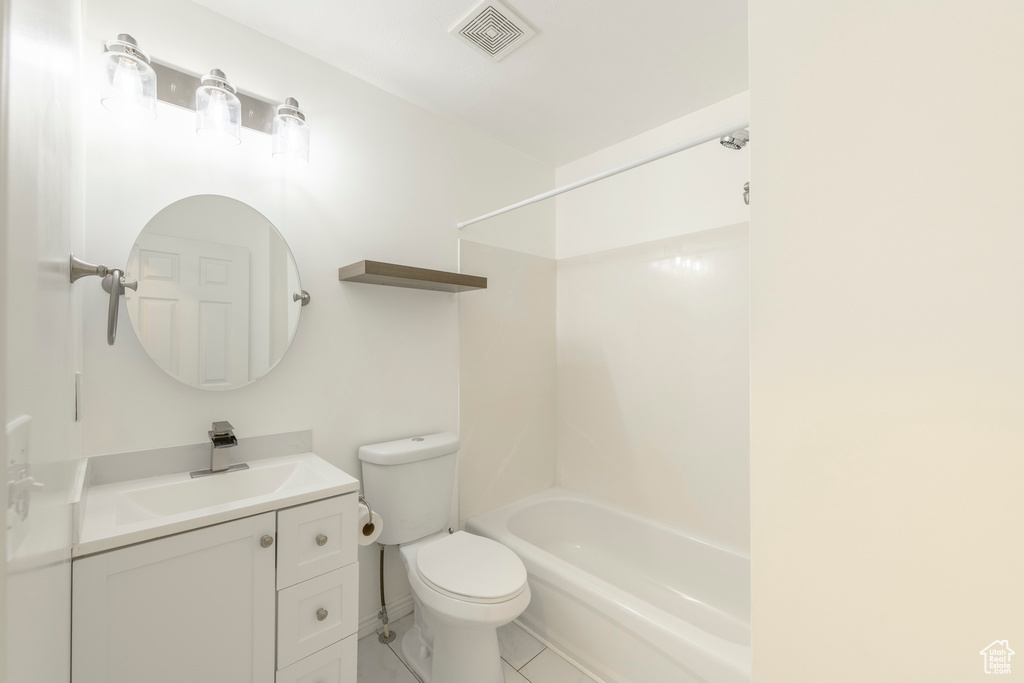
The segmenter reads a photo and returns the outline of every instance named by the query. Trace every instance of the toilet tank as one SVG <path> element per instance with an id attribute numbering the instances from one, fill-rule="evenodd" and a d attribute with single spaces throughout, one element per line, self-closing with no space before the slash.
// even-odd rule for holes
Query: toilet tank
<path id="1" fill-rule="evenodd" d="M 447 528 L 451 506 L 459 438 L 450 432 L 429 435 L 364 446 L 359 449 L 359 457 L 362 462 L 362 479 L 364 494 L 372 509 L 382 517 L 383 529 L 377 542 L 388 545 L 406 543 L 423 538 Z"/>

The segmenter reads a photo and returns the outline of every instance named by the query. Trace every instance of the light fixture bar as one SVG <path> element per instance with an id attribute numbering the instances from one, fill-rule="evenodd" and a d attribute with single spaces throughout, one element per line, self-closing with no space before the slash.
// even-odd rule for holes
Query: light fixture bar
<path id="1" fill-rule="evenodd" d="M 294 98 L 288 97 L 283 104 L 250 93 L 240 92 L 221 70 L 215 69 L 202 76 L 181 69 L 165 62 L 152 60 L 131 35 L 121 34 L 117 39 L 104 43 L 103 65 L 106 77 L 102 87 L 101 104 L 116 113 L 150 120 L 156 117 L 156 100 L 195 112 L 195 131 L 200 137 L 232 145 L 241 143 L 241 126 L 272 136 L 272 157 L 308 162 L 309 148 L 309 127 L 305 115 Z"/>
<path id="2" fill-rule="evenodd" d="M 157 100 L 195 112 L 195 91 L 201 85 L 200 76 L 186 72 L 153 59 L 150 64 L 157 76 Z M 241 126 L 271 135 L 273 120 L 276 114 L 278 104 L 243 92 L 239 90 L 236 94 L 241 104 Z"/>

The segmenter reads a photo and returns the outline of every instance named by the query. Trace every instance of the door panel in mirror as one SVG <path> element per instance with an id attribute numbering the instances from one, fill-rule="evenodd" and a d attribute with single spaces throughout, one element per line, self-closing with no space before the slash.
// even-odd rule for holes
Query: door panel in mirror
<path id="1" fill-rule="evenodd" d="M 292 293 L 302 289 L 293 255 L 277 229 L 254 209 L 233 199 L 212 195 L 201 195 L 180 200 L 160 211 L 141 232 L 129 256 L 126 278 L 139 280 L 138 291 L 126 293 L 127 312 L 142 346 L 161 369 L 186 384 L 213 391 L 246 386 L 269 372 L 283 358 L 297 329 L 301 304 L 292 300 Z"/>

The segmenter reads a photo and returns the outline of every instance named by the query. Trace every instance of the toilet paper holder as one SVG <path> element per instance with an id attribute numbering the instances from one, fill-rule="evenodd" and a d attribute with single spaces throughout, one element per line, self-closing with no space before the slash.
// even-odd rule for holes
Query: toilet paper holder
<path id="1" fill-rule="evenodd" d="M 373 520 L 373 513 L 372 508 L 365 498 L 363 494 L 360 493 L 357 500 L 366 506 L 368 511 L 368 518 L 370 521 L 363 525 L 360 531 L 365 536 L 369 536 L 374 533 L 375 527 Z"/>

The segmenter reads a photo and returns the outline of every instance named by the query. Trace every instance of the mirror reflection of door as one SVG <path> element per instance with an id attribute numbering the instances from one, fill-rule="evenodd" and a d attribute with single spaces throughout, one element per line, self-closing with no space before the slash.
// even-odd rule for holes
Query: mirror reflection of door
<path id="1" fill-rule="evenodd" d="M 249 381 L 249 250 L 243 247 L 171 236 L 148 233 L 139 239 L 129 271 L 137 271 L 125 277 L 140 281 L 139 295 L 126 302 L 131 319 L 138 321 L 137 331 L 140 341 L 147 352 L 161 368 L 192 385 L 211 388 L 242 385 Z"/>

